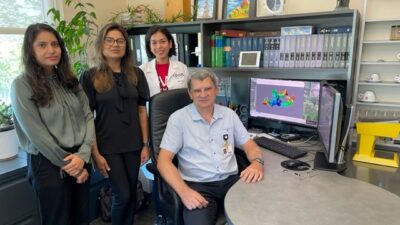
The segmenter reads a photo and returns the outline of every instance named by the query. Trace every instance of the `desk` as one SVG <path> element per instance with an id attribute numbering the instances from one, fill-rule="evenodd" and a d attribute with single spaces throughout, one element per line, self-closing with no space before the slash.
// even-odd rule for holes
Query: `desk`
<path id="1" fill-rule="evenodd" d="M 291 224 L 302 225 L 376 225 L 398 225 L 400 221 L 400 197 L 386 190 L 360 180 L 349 178 L 333 172 L 311 170 L 299 172 L 287 171 L 279 165 L 281 161 L 286 160 L 284 156 L 265 150 L 263 154 L 265 161 L 265 177 L 263 181 L 253 184 L 249 184 L 239 181 L 229 190 L 225 199 L 225 212 L 229 224 L 240 225 L 248 225 L 252 224 L 263 225 L 287 225 Z M 307 161 L 312 160 L 312 154 L 308 154 L 300 160 Z"/>

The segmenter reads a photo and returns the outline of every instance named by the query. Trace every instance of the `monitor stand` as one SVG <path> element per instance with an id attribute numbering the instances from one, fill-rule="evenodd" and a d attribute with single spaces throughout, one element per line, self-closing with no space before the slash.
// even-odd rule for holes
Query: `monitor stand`
<path id="1" fill-rule="evenodd" d="M 324 153 L 322 152 L 316 152 L 314 162 L 314 169 L 321 170 L 336 172 L 341 172 L 346 169 L 346 164 L 344 163 L 340 164 L 334 163 L 329 163 Z"/>

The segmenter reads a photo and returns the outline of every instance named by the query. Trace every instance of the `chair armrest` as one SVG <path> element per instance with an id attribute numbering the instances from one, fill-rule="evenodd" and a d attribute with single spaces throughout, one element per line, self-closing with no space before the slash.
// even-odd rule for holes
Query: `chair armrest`
<path id="1" fill-rule="evenodd" d="M 156 163 L 152 162 L 147 164 L 146 163 L 146 167 L 148 171 L 152 173 L 152 174 L 156 176 L 161 177 L 161 175 L 158 170 L 157 167 Z"/>

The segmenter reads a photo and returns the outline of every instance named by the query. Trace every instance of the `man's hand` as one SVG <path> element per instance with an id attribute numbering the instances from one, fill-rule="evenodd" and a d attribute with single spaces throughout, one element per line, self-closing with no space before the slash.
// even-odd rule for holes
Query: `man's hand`
<path id="1" fill-rule="evenodd" d="M 63 160 L 68 162 L 62 169 L 71 176 L 75 176 L 79 174 L 83 168 L 84 164 L 84 161 L 76 155 L 75 154 L 71 154 L 64 158 L 65 159 Z"/>
<path id="2" fill-rule="evenodd" d="M 144 146 L 142 149 L 141 154 L 141 164 L 143 164 L 147 161 L 149 160 L 150 155 L 150 151 L 148 146 Z"/>
<path id="3" fill-rule="evenodd" d="M 264 173 L 263 169 L 263 165 L 256 161 L 253 161 L 246 169 L 241 172 L 240 176 L 241 180 L 247 183 L 254 183 L 262 180 L 263 178 Z"/>
<path id="4" fill-rule="evenodd" d="M 76 176 L 74 177 L 78 180 L 76 182 L 79 184 L 86 182 L 89 176 L 89 173 L 88 172 L 84 167 L 81 172 Z"/>
<path id="5" fill-rule="evenodd" d="M 106 160 L 102 155 L 98 154 L 99 155 L 93 156 L 93 158 L 96 164 L 96 166 L 99 170 L 102 175 L 106 178 L 108 178 L 108 171 L 112 170 L 111 169 Z"/>
<path id="6" fill-rule="evenodd" d="M 208 202 L 201 194 L 194 190 L 190 188 L 186 188 L 180 195 L 181 199 L 184 205 L 190 210 L 192 210 L 198 208 L 203 208 L 207 207 L 208 203 Z"/>

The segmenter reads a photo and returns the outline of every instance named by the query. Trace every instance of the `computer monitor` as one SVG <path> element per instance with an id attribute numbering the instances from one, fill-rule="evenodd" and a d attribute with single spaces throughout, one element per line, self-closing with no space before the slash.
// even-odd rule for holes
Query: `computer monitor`
<path id="1" fill-rule="evenodd" d="M 251 118 L 262 118 L 276 120 L 298 125 L 316 128 L 318 121 L 318 113 L 320 89 L 320 81 L 288 80 L 257 78 L 250 78 L 250 84 L 249 93 L 250 99 L 249 104 L 250 112 L 249 114 Z"/>
<path id="2" fill-rule="evenodd" d="M 341 94 L 335 89 L 327 84 L 323 84 L 321 87 L 320 101 L 319 112 L 319 116 L 317 130 L 318 135 L 320 141 L 322 145 L 322 151 L 316 153 L 314 164 L 314 168 L 323 170 L 336 171 L 341 170 L 339 165 L 337 163 L 337 156 L 340 147 L 341 127 L 342 122 L 343 106 L 341 98 Z"/>

